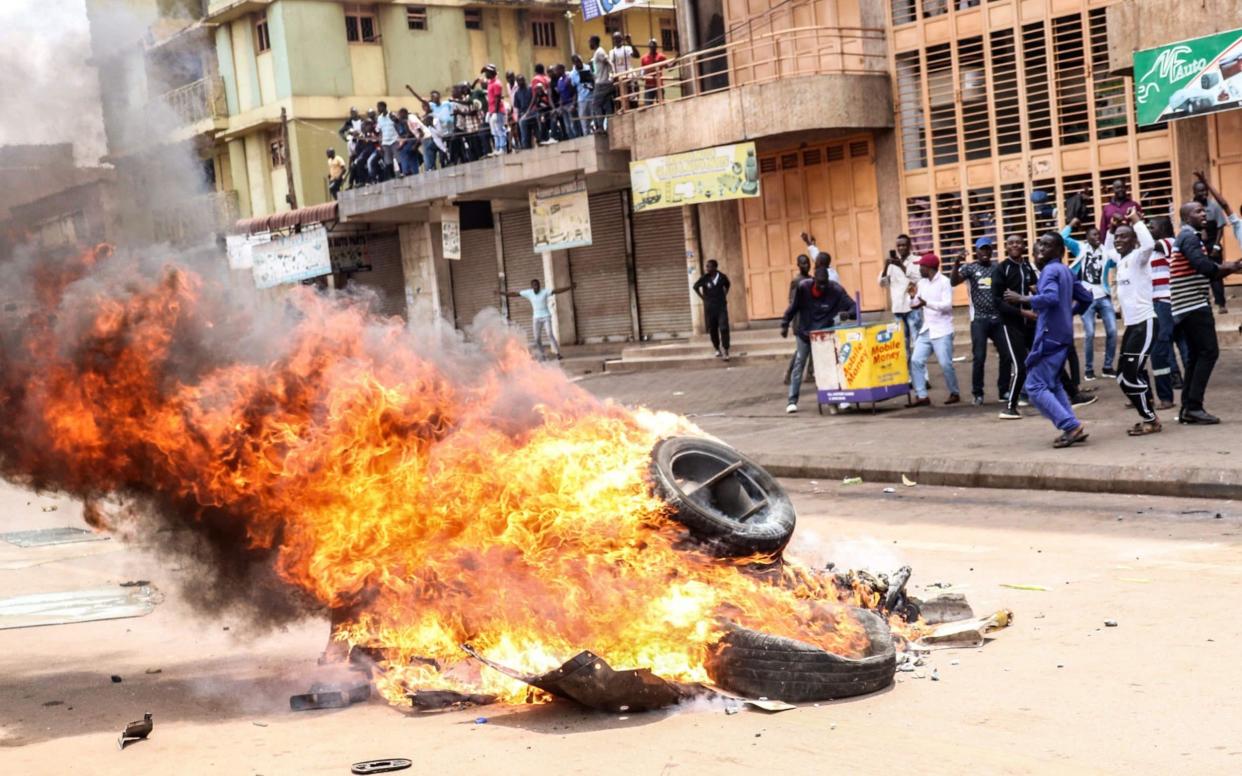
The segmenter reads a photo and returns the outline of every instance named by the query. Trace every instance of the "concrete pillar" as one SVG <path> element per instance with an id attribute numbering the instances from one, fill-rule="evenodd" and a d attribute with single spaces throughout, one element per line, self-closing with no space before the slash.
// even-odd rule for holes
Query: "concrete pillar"
<path id="1" fill-rule="evenodd" d="M 702 262 L 699 235 L 698 211 L 694 205 L 682 206 L 684 239 L 686 248 L 685 255 L 685 264 L 687 279 L 687 290 L 690 300 L 690 310 L 693 334 L 702 335 L 706 333 L 702 302 L 693 289 L 693 285 L 700 275 Z"/>
<path id="2" fill-rule="evenodd" d="M 433 240 L 433 231 L 438 234 L 438 228 L 433 230 L 431 222 L 412 222 L 400 226 L 398 230 L 401 250 L 403 272 L 405 281 L 408 322 L 409 327 L 430 326 L 438 328 L 445 325 L 437 267 L 438 239 Z"/>
<path id="3" fill-rule="evenodd" d="M 1209 118 L 1205 116 L 1181 119 L 1170 123 L 1174 148 L 1173 172 L 1174 180 L 1173 222 L 1176 230 L 1180 222 L 1176 214 L 1181 204 L 1190 201 L 1193 197 L 1193 171 L 1198 170 L 1209 171 L 1211 159 L 1209 129 Z"/>
<path id="4" fill-rule="evenodd" d="M 565 344 L 573 344 L 578 342 L 576 327 L 576 306 L 573 290 L 560 295 L 553 295 L 548 306 L 552 314 L 552 323 L 558 342 Z M 569 262 L 569 251 L 561 250 L 541 253 L 543 264 L 543 281 L 546 287 L 553 289 L 567 287 L 572 283 Z"/>
<path id="5" fill-rule="evenodd" d="M 737 201 L 723 201 L 697 205 L 702 258 L 704 263 L 708 260 L 717 260 L 720 270 L 730 279 L 731 285 L 729 296 L 729 317 L 731 326 L 741 329 L 749 328 L 746 279 L 738 205 Z"/>
<path id="6" fill-rule="evenodd" d="M 888 246 L 894 245 L 897 235 L 906 232 L 902 219 L 902 202 L 900 186 L 901 175 L 899 165 L 895 130 L 881 130 L 875 132 L 874 137 L 876 153 L 875 167 L 876 185 L 880 223 L 882 254 L 887 255 Z M 876 282 L 863 276 L 859 281 L 863 283 Z"/>

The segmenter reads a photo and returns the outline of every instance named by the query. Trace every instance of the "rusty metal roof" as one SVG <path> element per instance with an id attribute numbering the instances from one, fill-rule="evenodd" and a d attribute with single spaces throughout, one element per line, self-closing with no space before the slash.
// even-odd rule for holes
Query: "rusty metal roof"
<path id="1" fill-rule="evenodd" d="M 339 219 L 337 201 L 326 203 L 237 221 L 233 230 L 244 235 L 290 228 L 294 226 L 335 220 Z"/>

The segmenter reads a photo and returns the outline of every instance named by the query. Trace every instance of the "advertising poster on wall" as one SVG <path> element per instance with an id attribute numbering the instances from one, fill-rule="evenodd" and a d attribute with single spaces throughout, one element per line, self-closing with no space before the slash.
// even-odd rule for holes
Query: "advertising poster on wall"
<path id="1" fill-rule="evenodd" d="M 253 257 L 252 253 L 255 246 L 265 244 L 271 240 L 270 233 L 264 232 L 258 234 L 244 235 L 226 235 L 226 245 L 229 267 L 235 270 L 253 269 Z"/>
<path id="2" fill-rule="evenodd" d="M 257 288 L 264 289 L 331 274 L 332 270 L 327 231 L 321 224 L 304 228 L 301 232 L 281 237 L 275 237 L 268 243 L 254 246 L 252 250 L 254 279 Z"/>
<path id="3" fill-rule="evenodd" d="M 758 197 L 760 193 L 759 171 L 754 142 L 698 150 L 681 154 L 653 158 L 629 163 L 633 197 L 634 212 L 723 200 Z"/>
<path id="4" fill-rule="evenodd" d="M 589 203 L 585 179 L 580 178 L 557 186 L 529 190 L 529 202 L 533 241 L 533 248 L 536 253 L 560 250 L 591 245 L 592 239 Z"/>
<path id="5" fill-rule="evenodd" d="M 461 260 L 461 240 L 460 213 L 458 208 L 454 206 L 441 208 L 441 222 L 442 250 L 444 259 Z"/>
<path id="6" fill-rule="evenodd" d="M 1134 52 L 1136 123 L 1141 126 L 1169 120 L 1242 108 L 1242 28 Z"/>

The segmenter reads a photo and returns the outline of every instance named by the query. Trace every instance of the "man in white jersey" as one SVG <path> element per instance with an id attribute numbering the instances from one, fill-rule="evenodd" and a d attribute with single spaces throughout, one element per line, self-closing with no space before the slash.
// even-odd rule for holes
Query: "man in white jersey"
<path id="1" fill-rule="evenodd" d="M 538 350 L 540 359 L 544 357 L 542 334 L 546 331 L 556 358 L 561 361 L 562 357 L 553 327 L 549 302 L 552 296 L 570 291 L 575 288 L 576 284 L 556 289 L 543 288 L 539 279 L 532 279 L 530 288 L 517 292 L 502 291 L 501 295 L 508 298 L 523 298 L 530 302 L 532 309 L 532 326 L 535 345 Z"/>
<path id="2" fill-rule="evenodd" d="M 1141 421 L 1128 430 L 1128 435 L 1137 436 L 1160 432 L 1162 427 L 1154 408 L 1151 388 L 1146 363 L 1156 336 L 1157 324 L 1152 295 L 1151 256 L 1156 243 L 1135 208 L 1125 213 L 1126 226 L 1119 218 L 1106 239 L 1106 246 L 1117 255 L 1117 291 L 1125 327 L 1121 349 L 1119 385 L 1139 413 Z"/>

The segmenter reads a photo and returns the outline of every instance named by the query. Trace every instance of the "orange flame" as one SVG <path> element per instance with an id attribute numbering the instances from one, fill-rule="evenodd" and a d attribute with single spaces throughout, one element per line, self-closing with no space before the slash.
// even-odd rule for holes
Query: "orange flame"
<path id="1" fill-rule="evenodd" d="M 42 300 L 57 316 L 34 316 L 24 336 L 25 360 L 6 356 L 0 404 L 7 424 L 24 418 L 2 458 L 6 476 L 88 497 L 132 491 L 197 515 L 226 516 L 251 551 L 270 550 L 278 578 L 320 604 L 352 613 L 335 638 L 379 649 L 380 691 L 396 702 L 409 687 L 470 688 L 520 700 L 530 689 L 508 678 L 461 663 L 464 641 L 496 660 L 533 673 L 553 668 L 585 647 L 619 667 L 645 666 L 672 680 L 706 681 L 704 660 L 728 621 L 803 640 L 846 655 L 863 650 L 866 637 L 850 619 L 827 623 L 810 616 L 807 601 L 856 596 L 793 564 L 766 576 L 677 545 L 685 534 L 649 490 L 646 475 L 652 444 L 668 434 L 698 433 L 684 418 L 601 402 L 567 381 L 562 372 L 533 362 L 523 344 L 500 331 L 484 332 L 476 345 L 444 344 L 434 336 L 370 318 L 361 306 L 299 290 L 289 298 L 300 320 L 279 336 L 287 346 L 268 363 L 253 363 L 213 356 L 203 344 L 232 324 L 212 311 L 200 277 L 171 265 L 155 279 L 133 276 L 122 293 L 89 294 L 72 284 L 101 262 L 121 261 L 103 249 L 91 251 L 56 284 L 41 283 Z M 62 319 L 87 316 L 75 330 Z"/>

